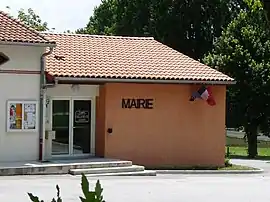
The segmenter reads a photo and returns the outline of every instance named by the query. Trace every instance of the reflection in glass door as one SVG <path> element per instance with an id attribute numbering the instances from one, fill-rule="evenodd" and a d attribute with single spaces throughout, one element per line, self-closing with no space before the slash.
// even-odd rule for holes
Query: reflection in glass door
<path id="1" fill-rule="evenodd" d="M 91 127 L 90 129 L 91 123 L 91 100 L 73 100 L 73 135 L 72 142 L 73 154 L 89 154 L 90 152 L 90 147 Z"/>
<path id="2" fill-rule="evenodd" d="M 66 155 L 70 154 L 70 105 L 70 101 L 68 100 L 53 100 L 52 103 L 52 130 L 55 131 L 55 138 L 52 143 L 52 154 L 55 155 Z"/>

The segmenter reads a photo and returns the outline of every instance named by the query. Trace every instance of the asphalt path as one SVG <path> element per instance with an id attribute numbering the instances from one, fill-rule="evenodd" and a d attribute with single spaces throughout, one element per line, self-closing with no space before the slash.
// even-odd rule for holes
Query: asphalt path
<path id="1" fill-rule="evenodd" d="M 205 174 L 175 175 L 159 175 L 155 177 L 109 177 L 89 178 L 91 189 L 99 178 L 104 189 L 104 199 L 108 202 L 200 202 L 204 200 L 208 202 L 226 202 L 230 201 L 235 202 L 270 202 L 270 196 L 269 192 L 270 182 L 270 163 L 262 161 L 233 160 L 233 163 L 238 163 L 251 166 L 262 166 L 267 172 L 260 174 Z M 56 195 L 55 185 L 59 184 L 61 191 L 63 202 L 71 202 L 80 201 L 78 197 L 82 195 L 80 187 L 80 176 L 61 175 L 63 176 L 22 176 L 0 177 L 0 202 L 13 202 L 17 201 L 24 202 L 30 202 L 26 193 L 31 192 L 37 195 L 46 202 L 50 202 L 52 198 Z"/>

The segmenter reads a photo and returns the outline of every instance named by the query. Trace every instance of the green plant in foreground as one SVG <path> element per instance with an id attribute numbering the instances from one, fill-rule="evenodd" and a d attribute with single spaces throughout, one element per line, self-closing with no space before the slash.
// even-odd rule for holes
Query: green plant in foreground
<path id="1" fill-rule="evenodd" d="M 53 198 L 51 202 L 62 202 L 62 200 L 60 196 L 60 189 L 58 185 L 56 185 L 57 193 L 57 199 Z M 39 197 L 35 196 L 31 193 L 28 193 L 28 195 L 31 201 L 34 202 L 44 202 L 44 200 L 39 200 Z"/>
<path id="2" fill-rule="evenodd" d="M 229 158 L 225 158 L 225 167 L 231 167 L 232 165 L 232 163 L 231 163 Z"/>
<path id="3" fill-rule="evenodd" d="M 85 198 L 81 197 L 80 198 L 81 202 L 106 202 L 103 199 L 102 193 L 103 189 L 100 184 L 99 179 L 96 183 L 95 190 L 93 191 L 89 191 L 89 183 L 85 175 L 82 175 L 81 182 L 82 191 L 84 195 Z"/>
<path id="4" fill-rule="evenodd" d="M 79 197 L 81 201 L 82 202 L 105 202 L 105 200 L 103 200 L 102 191 L 103 193 L 103 188 L 102 188 L 99 180 L 97 180 L 94 191 L 89 191 L 89 183 L 85 175 L 83 174 L 82 173 L 81 182 L 81 188 L 85 198 L 81 197 Z M 56 185 L 57 193 L 57 199 L 54 198 L 50 201 L 53 202 L 63 202 L 60 196 L 60 189 L 58 185 Z M 44 200 L 40 200 L 39 197 L 35 196 L 31 193 L 28 193 L 28 195 L 31 201 L 34 202 L 44 202 Z"/>

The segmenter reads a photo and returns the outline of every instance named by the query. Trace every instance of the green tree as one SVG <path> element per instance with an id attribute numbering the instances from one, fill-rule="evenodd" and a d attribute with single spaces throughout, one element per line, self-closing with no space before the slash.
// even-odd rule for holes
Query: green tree
<path id="1" fill-rule="evenodd" d="M 70 30 L 67 30 L 62 33 L 71 34 L 76 34 L 74 32 Z"/>
<path id="2" fill-rule="evenodd" d="M 34 9 L 29 8 L 26 12 L 24 9 L 20 9 L 18 12 L 18 19 L 28 26 L 38 31 L 47 31 L 49 30 L 47 22 L 42 22 L 42 21 L 39 15 L 36 14 L 33 10 Z"/>
<path id="3" fill-rule="evenodd" d="M 263 6 L 265 11 L 266 19 L 268 22 L 270 28 L 270 20 L 269 22 L 270 18 L 270 1 L 268 0 L 261 0 Z"/>
<path id="4" fill-rule="evenodd" d="M 201 58 L 204 54 L 212 49 L 213 41 L 220 36 L 223 28 L 227 26 L 230 21 L 238 14 L 240 9 L 246 5 L 240 0 L 196 0 L 180 1 L 158 0 L 131 0 L 102 0 L 101 5 L 95 8 L 93 16 L 91 16 L 89 22 L 85 28 L 79 29 L 75 32 L 78 33 L 114 35 L 131 36 L 153 36 L 158 40 L 177 50 L 197 59 Z"/>
<path id="5" fill-rule="evenodd" d="M 228 26 L 222 33 L 221 37 L 215 42 L 213 51 L 202 60 L 207 64 L 231 76 L 236 79 L 237 84 L 229 87 L 228 99 L 231 104 L 230 106 L 233 110 L 235 116 L 237 114 L 238 123 L 244 126 L 248 141 L 248 153 L 249 157 L 254 158 L 257 154 L 257 138 L 258 130 L 260 129 L 265 133 L 269 133 L 270 113 L 270 90 L 270 33 L 263 8 L 259 0 L 245 0 L 248 6 L 248 10 L 242 10 L 239 14 Z"/>
<path id="6" fill-rule="evenodd" d="M 86 26 L 85 28 L 81 28 L 77 30 L 76 29 L 76 33 L 81 34 L 91 34 L 112 35 L 116 34 L 114 28 L 116 20 L 115 19 L 117 14 L 116 12 L 117 0 L 102 0 L 100 6 L 94 8 L 94 15 L 90 17 L 89 21 Z"/>
<path id="7" fill-rule="evenodd" d="M 40 16 L 36 14 L 32 8 L 28 8 L 26 12 L 24 9 L 20 9 L 18 12 L 17 16 L 14 16 L 14 17 L 22 22 L 26 25 L 38 31 L 43 31 L 54 30 L 54 28 L 49 29 L 48 27 L 48 23 L 41 20 Z M 12 9 L 8 6 L 6 6 L 7 11 L 10 15 L 10 11 Z"/>

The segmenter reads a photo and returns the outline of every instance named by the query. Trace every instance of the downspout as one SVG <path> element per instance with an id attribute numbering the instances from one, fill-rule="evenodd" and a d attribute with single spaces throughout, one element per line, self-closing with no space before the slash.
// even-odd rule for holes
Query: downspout
<path id="1" fill-rule="evenodd" d="M 40 62 L 41 71 L 40 76 L 40 94 L 39 113 L 39 159 L 40 161 L 44 161 L 44 139 L 45 135 L 44 124 L 44 108 L 46 96 L 45 95 L 46 84 L 45 77 L 45 57 L 51 54 L 53 50 L 53 46 L 52 48 L 51 46 L 49 51 L 42 54 Z"/>

